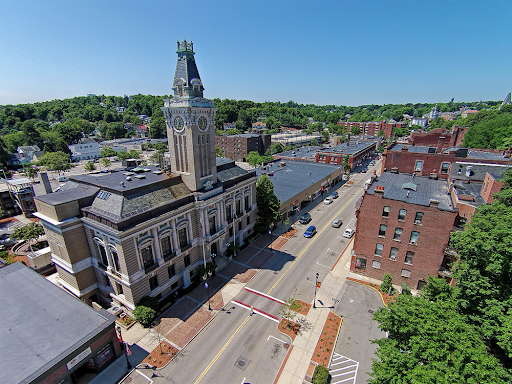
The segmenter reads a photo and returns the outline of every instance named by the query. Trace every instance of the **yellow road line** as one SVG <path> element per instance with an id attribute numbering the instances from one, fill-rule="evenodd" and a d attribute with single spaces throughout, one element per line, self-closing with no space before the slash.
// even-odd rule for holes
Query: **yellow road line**
<path id="1" fill-rule="evenodd" d="M 358 196 L 356 191 L 356 193 L 333 217 L 315 237 L 313 241 L 309 242 L 307 246 L 305 248 L 295 259 L 279 278 L 275 283 L 266 293 L 266 294 L 270 294 L 272 291 L 278 284 L 281 280 L 288 272 L 298 260 L 306 251 L 318 238 L 323 231 L 330 225 L 333 219 L 341 213 L 356 196 Z"/>
<path id="2" fill-rule="evenodd" d="M 247 316 L 245 320 L 243 322 L 238 328 L 232 335 L 230 338 L 221 349 L 214 358 L 205 369 L 195 382 L 194 384 L 198 384 L 203 378 L 207 373 L 212 366 L 218 359 L 226 348 L 227 348 L 234 338 L 238 333 L 245 325 L 249 319 L 250 317 L 251 316 Z"/>

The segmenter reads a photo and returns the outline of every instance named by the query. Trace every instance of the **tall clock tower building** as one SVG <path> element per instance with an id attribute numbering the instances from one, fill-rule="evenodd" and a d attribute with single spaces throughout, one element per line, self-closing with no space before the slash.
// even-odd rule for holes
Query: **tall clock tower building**
<path id="1" fill-rule="evenodd" d="M 178 56 L 175 74 L 172 88 L 174 93 L 172 98 L 164 100 L 164 107 L 162 107 L 166 123 L 170 157 L 171 172 L 180 175 L 186 186 L 192 191 L 197 191 L 217 183 L 217 174 L 215 148 L 215 136 L 214 121 L 216 109 L 212 101 L 203 97 L 204 88 L 194 58 L 193 43 L 185 41 L 177 43 L 177 51 Z"/>

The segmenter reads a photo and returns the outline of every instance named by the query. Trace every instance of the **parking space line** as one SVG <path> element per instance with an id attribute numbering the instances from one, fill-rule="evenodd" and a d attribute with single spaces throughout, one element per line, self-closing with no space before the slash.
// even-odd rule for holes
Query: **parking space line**
<path id="1" fill-rule="evenodd" d="M 329 372 L 332 378 L 331 384 L 336 384 L 349 382 L 354 384 L 356 383 L 357 373 L 359 365 L 359 362 L 356 361 L 344 356 L 334 352 L 330 367 Z M 342 379 L 340 378 L 345 377 Z M 339 378 L 339 380 L 336 379 Z"/>

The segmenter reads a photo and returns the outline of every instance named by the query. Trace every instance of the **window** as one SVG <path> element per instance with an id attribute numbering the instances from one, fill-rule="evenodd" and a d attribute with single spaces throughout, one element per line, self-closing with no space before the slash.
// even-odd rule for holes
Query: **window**
<path id="1" fill-rule="evenodd" d="M 145 247 L 140 249 L 140 252 L 142 257 L 144 268 L 146 268 L 152 266 L 154 262 L 153 257 L 152 251 L 152 247 L 153 246 L 149 245 Z"/>
<path id="2" fill-rule="evenodd" d="M 175 266 L 174 264 L 173 264 L 169 266 L 168 269 L 169 278 L 171 278 L 176 275 Z"/>
<path id="3" fill-rule="evenodd" d="M 105 248 L 101 245 L 98 245 L 98 247 L 101 258 L 100 262 L 105 266 L 108 266 L 108 260 Z"/>
<path id="4" fill-rule="evenodd" d="M 419 160 L 417 160 L 415 164 L 415 172 L 420 172 L 422 171 L 423 161 Z"/>
<path id="5" fill-rule="evenodd" d="M 150 288 L 151 290 L 152 291 L 158 287 L 158 280 L 157 275 L 154 276 L 149 279 Z"/>
<path id="6" fill-rule="evenodd" d="M 443 164 L 442 162 L 441 169 L 441 174 L 447 174 L 449 170 L 450 164 L 449 162 L 444 162 Z"/>
<path id="7" fill-rule="evenodd" d="M 166 236 L 166 237 L 160 239 L 161 247 L 162 251 L 162 255 L 164 258 L 170 256 L 172 252 L 170 236 Z"/>
<path id="8" fill-rule="evenodd" d="M 383 244 L 376 243 L 378 244 L 376 244 L 375 255 L 382 256 L 383 248 Z"/>
<path id="9" fill-rule="evenodd" d="M 226 207 L 226 215 L 227 221 L 232 221 L 233 219 L 232 213 L 233 209 L 232 211 L 232 206 L 230 205 Z"/>
<path id="10" fill-rule="evenodd" d="M 233 235 L 233 227 L 229 227 L 229 235 L 227 236 L 232 237 Z"/>
<path id="11" fill-rule="evenodd" d="M 380 227 L 379 232 L 379 236 L 383 236 L 384 237 L 386 233 L 387 227 L 387 225 L 381 224 Z"/>
<path id="12" fill-rule="evenodd" d="M 178 230 L 178 237 L 180 248 L 183 248 L 188 244 L 187 231 L 186 227 L 184 227 Z"/>
<path id="13" fill-rule="evenodd" d="M 184 258 L 184 263 L 186 268 L 187 267 L 191 264 L 190 260 L 190 256 L 188 255 L 187 254 Z"/>
<path id="14" fill-rule="evenodd" d="M 414 252 L 410 251 L 407 251 L 405 259 L 405 263 L 408 264 L 412 265 L 413 260 L 414 256 Z"/>
<path id="15" fill-rule="evenodd" d="M 417 242 L 417 240 L 419 236 L 419 232 L 415 231 L 412 231 L 411 234 L 410 240 L 410 244 L 416 244 Z"/>
<path id="16" fill-rule="evenodd" d="M 216 233 L 215 216 L 212 216 L 208 218 L 209 223 L 209 227 L 210 235 L 212 235 Z"/>
<path id="17" fill-rule="evenodd" d="M 377 260 L 373 260 L 375 261 L 372 261 L 372 267 L 378 269 L 382 268 L 381 267 L 381 262 Z"/>
<path id="18" fill-rule="evenodd" d="M 110 249 L 112 258 L 114 265 L 115 270 L 119 272 L 121 271 L 120 266 L 118 254 L 116 250 L 112 249 L 112 246 Z"/>
<path id="19" fill-rule="evenodd" d="M 388 217 L 390 212 L 390 207 L 388 206 L 384 206 L 382 216 L 384 217 Z"/>
<path id="20" fill-rule="evenodd" d="M 402 269 L 401 274 L 402 277 L 406 277 L 409 278 L 411 274 L 410 270 Z"/>
<path id="21" fill-rule="evenodd" d="M 247 212 L 251 210 L 249 204 L 250 206 L 249 201 L 249 195 L 245 195 L 245 199 L 244 203 L 245 207 L 245 211 Z"/>
<path id="22" fill-rule="evenodd" d="M 391 246 L 390 255 L 389 259 L 393 261 L 396 261 L 397 256 L 398 252 L 398 248 L 392 247 Z"/>
<path id="23" fill-rule="evenodd" d="M 366 268 L 366 259 L 357 257 L 359 258 L 356 258 L 356 268 L 365 270 L 364 269 Z"/>
<path id="24" fill-rule="evenodd" d="M 406 212 L 406 210 L 404 209 L 400 209 L 399 211 L 398 220 L 403 220 L 401 221 L 405 220 Z"/>
<path id="25" fill-rule="evenodd" d="M 420 212 L 417 212 L 415 216 L 415 224 L 421 224 L 422 222 L 422 220 L 424 213 Z"/>
<path id="26" fill-rule="evenodd" d="M 401 228 L 395 228 L 395 230 L 393 240 L 401 241 L 401 237 L 403 229 Z"/>
<path id="27" fill-rule="evenodd" d="M 242 214 L 241 209 L 241 202 L 242 201 L 238 200 L 236 202 L 236 215 L 239 216 Z"/>

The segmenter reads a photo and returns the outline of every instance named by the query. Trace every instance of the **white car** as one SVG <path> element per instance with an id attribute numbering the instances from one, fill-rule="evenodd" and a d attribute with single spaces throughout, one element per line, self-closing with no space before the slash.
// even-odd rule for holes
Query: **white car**
<path id="1" fill-rule="evenodd" d="M 355 231 L 355 230 L 350 228 L 346 228 L 343 234 L 343 237 L 350 238 L 354 235 Z"/>
<path id="2" fill-rule="evenodd" d="M 327 197 L 323 202 L 325 202 L 323 203 L 327 205 L 332 203 L 333 202 L 333 198 L 331 196 Z"/>

